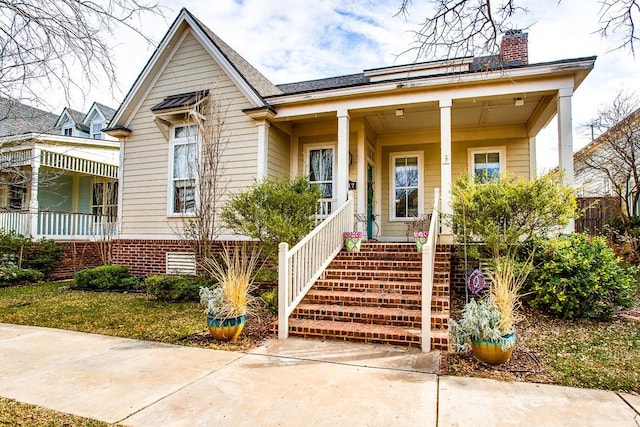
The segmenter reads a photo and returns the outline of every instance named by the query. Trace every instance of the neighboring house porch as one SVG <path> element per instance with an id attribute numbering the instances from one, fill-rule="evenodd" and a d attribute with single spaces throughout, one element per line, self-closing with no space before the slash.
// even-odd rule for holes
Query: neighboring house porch
<path id="1" fill-rule="evenodd" d="M 0 229 L 36 238 L 48 238 L 60 240 L 81 240 L 114 235 L 116 231 L 117 219 L 119 143 L 43 134 L 27 134 L 0 139 L 1 148 L 0 155 Z"/>

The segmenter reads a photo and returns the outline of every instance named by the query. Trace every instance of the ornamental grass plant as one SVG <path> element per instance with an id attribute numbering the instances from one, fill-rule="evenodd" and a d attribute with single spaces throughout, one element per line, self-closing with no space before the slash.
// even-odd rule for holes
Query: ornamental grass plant
<path id="1" fill-rule="evenodd" d="M 224 245 L 222 253 L 219 257 L 208 257 L 202 260 L 202 267 L 205 273 L 217 283 L 209 287 L 200 287 L 200 301 L 206 308 L 206 313 L 212 317 L 222 319 L 230 319 L 246 314 L 252 314 L 258 307 L 259 300 L 251 295 L 255 289 L 254 282 L 255 274 L 260 270 L 261 266 L 260 250 L 254 246 L 250 250 L 245 242 L 235 246 Z"/>
<path id="2" fill-rule="evenodd" d="M 515 325 L 520 318 L 518 311 L 521 306 L 520 298 L 522 289 L 531 270 L 531 263 L 527 262 L 523 264 L 517 262 L 511 258 L 505 257 L 500 257 L 492 260 L 491 265 L 491 269 L 487 271 L 487 275 L 491 283 L 489 290 L 489 294 L 494 305 L 500 314 L 499 329 L 504 336 L 514 331 Z"/>

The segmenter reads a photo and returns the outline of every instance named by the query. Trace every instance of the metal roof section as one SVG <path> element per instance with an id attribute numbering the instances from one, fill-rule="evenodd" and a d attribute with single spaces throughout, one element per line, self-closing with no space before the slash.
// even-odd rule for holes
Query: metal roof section
<path id="1" fill-rule="evenodd" d="M 156 113 L 169 111 L 182 110 L 188 107 L 191 107 L 203 101 L 207 97 L 209 92 L 207 89 L 203 91 L 197 91 L 186 93 L 168 96 L 161 102 L 151 108 L 152 112 Z"/>

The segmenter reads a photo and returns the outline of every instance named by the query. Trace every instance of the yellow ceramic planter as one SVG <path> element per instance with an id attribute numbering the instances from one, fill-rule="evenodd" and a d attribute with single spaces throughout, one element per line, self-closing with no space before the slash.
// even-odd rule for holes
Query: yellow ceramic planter
<path id="1" fill-rule="evenodd" d="M 511 347 L 505 351 L 503 351 L 502 346 L 498 342 L 490 340 L 483 340 L 471 338 L 471 347 L 475 357 L 479 360 L 486 363 L 494 365 L 505 363 L 510 360 L 515 344 L 515 332 L 505 336 L 503 338 L 508 341 L 512 341 Z"/>
<path id="2" fill-rule="evenodd" d="M 235 318 L 227 319 L 218 319 L 207 316 L 207 322 L 210 333 L 216 340 L 223 341 L 235 341 L 243 330 L 246 320 L 246 316 L 244 314 Z"/>

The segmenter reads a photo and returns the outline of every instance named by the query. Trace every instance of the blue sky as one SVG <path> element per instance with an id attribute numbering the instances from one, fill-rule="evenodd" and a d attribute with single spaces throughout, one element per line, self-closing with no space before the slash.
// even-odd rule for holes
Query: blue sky
<path id="1" fill-rule="evenodd" d="M 281 0 L 277 2 L 262 0 L 177 0 L 159 0 L 166 8 L 167 21 L 157 18 L 146 19 L 142 24 L 143 31 L 156 41 L 160 40 L 181 8 L 186 7 L 274 83 L 285 83 L 361 72 L 365 69 L 413 62 L 415 54 L 411 52 L 397 57 L 411 45 L 413 32 L 425 17 L 428 7 L 426 0 L 414 0 L 408 17 L 394 17 L 401 0 L 374 1 L 332 0 Z M 616 39 L 603 40 L 594 32 L 598 29 L 597 14 L 599 5 L 597 0 L 536 0 L 519 24 L 529 32 L 529 63 L 597 55 L 596 67 L 573 97 L 574 129 L 597 115 L 598 108 L 607 103 L 622 89 L 640 94 L 640 58 L 634 59 L 629 52 L 611 51 L 616 44 Z M 114 50 L 120 86 L 112 96 L 109 88 L 93 87 L 85 105 L 74 105 L 76 109 L 87 108 L 94 99 L 116 107 L 131 86 L 154 49 L 128 33 L 114 38 Z M 554 138 L 557 132 L 553 121 L 539 137 L 539 167 L 550 168 L 558 161 Z M 585 145 L 589 139 L 575 131 L 575 148 Z M 56 112 L 64 106 L 50 100 Z"/>

